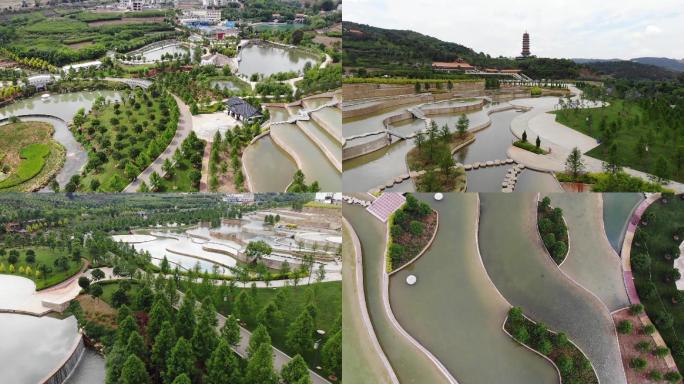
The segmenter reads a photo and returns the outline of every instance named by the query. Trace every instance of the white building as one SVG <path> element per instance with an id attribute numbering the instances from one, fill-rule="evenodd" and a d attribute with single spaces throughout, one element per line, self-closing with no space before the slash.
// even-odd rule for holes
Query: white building
<path id="1" fill-rule="evenodd" d="M 250 204 L 254 202 L 255 201 L 253 193 L 234 193 L 230 194 L 227 194 L 223 199 L 224 202 L 232 203 L 245 204 Z"/>
<path id="2" fill-rule="evenodd" d="M 93 67 L 100 67 L 102 64 L 102 62 L 98 60 L 96 61 L 86 62 L 75 64 L 63 66 L 62 69 L 64 72 L 68 72 L 72 69 L 75 71 L 77 71 L 84 68 Z"/>
<path id="3" fill-rule="evenodd" d="M 53 83 L 60 80 L 60 76 L 56 75 L 48 74 L 37 74 L 39 75 L 29 76 L 28 79 L 28 84 L 34 86 L 39 89 L 44 88 L 49 84 Z"/>
<path id="4" fill-rule="evenodd" d="M 342 193 L 340 192 L 317 192 L 315 197 L 315 201 L 320 203 L 324 203 L 331 204 L 338 203 L 342 201 Z"/>
<path id="5" fill-rule="evenodd" d="M 214 24 L 220 22 L 221 18 L 221 11 L 212 9 L 189 9 L 183 11 L 183 15 L 181 20 L 184 24 L 191 23 L 204 22 Z"/>

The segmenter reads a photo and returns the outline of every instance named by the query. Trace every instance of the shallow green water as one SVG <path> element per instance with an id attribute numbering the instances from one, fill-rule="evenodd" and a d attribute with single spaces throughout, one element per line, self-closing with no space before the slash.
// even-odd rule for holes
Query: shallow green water
<path id="1" fill-rule="evenodd" d="M 274 143 L 268 134 L 246 148 L 244 156 L 245 166 L 248 170 L 252 186 L 254 191 L 284 191 L 292 180 L 293 176 L 297 169 L 296 164 L 286 152 Z"/>
<path id="2" fill-rule="evenodd" d="M 644 199 L 643 194 L 639 193 L 603 193 L 603 216 L 605 227 L 605 231 L 612 247 L 620 254 L 622 244 L 629 220 L 632 212 L 639 203 Z"/>
<path id="3" fill-rule="evenodd" d="M 364 286 L 369 314 L 378 339 L 389 361 L 402 384 L 445 383 L 447 382 L 434 366 L 422 352 L 398 333 L 392 326 L 388 317 L 386 316 L 381 297 L 383 287 L 382 280 L 382 274 L 385 267 L 384 259 L 385 241 L 385 226 L 361 207 L 344 205 L 343 210 L 344 215 L 353 227 L 359 238 L 362 247 L 364 275 Z"/>
<path id="4" fill-rule="evenodd" d="M 522 307 L 532 319 L 546 323 L 552 329 L 565 332 L 586 354 L 596 369 L 601 384 L 626 383 L 620 352 L 611 317 L 604 305 L 595 297 L 569 280 L 545 252 L 536 232 L 536 194 L 520 193 L 500 194 L 481 194 L 481 210 L 479 239 L 481 252 L 486 268 L 494 283 L 511 304 Z"/>
<path id="5" fill-rule="evenodd" d="M 412 265 L 392 276 L 390 282 L 390 296 L 392 308 L 397 319 L 407 331 L 438 358 L 461 384 L 476 383 L 497 383 L 505 376 L 507 384 L 558 383 L 558 375 L 550 363 L 532 352 L 522 348 L 507 335 L 501 328 L 510 306 L 498 293 L 490 281 L 481 262 L 475 241 L 477 234 L 477 194 L 447 194 L 442 202 L 433 201 L 430 194 L 420 194 L 419 198 L 426 200 L 440 214 L 439 231 L 431 248 Z M 417 285 L 409 286 L 405 281 L 410 273 L 418 278 Z"/>

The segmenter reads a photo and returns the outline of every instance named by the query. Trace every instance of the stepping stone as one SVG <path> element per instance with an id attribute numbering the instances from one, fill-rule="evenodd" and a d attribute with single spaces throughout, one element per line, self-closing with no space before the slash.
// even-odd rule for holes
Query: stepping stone
<path id="1" fill-rule="evenodd" d="M 385 184 L 385 188 L 390 188 L 394 185 L 394 181 L 389 181 Z"/>
<path id="2" fill-rule="evenodd" d="M 406 180 L 410 178 L 410 175 L 407 173 L 403 174 L 399 177 L 403 180 Z"/>
<path id="3" fill-rule="evenodd" d="M 492 161 L 487 161 L 486 164 L 487 167 L 490 167 L 494 165 L 494 162 Z"/>
<path id="4" fill-rule="evenodd" d="M 499 161 L 498 159 L 494 161 L 494 163 L 497 167 L 498 166 L 502 164 L 500 160 Z"/>
<path id="5" fill-rule="evenodd" d="M 395 184 L 399 184 L 403 182 L 404 178 L 401 176 L 397 176 L 399 177 L 394 178 L 394 182 Z"/>
<path id="6" fill-rule="evenodd" d="M 422 176 L 426 174 L 428 172 L 425 170 L 420 170 L 422 171 L 418 171 L 418 176 Z"/>
<path id="7" fill-rule="evenodd" d="M 465 166 L 464 164 L 464 168 L 466 171 L 470 171 L 473 168 L 472 165 L 468 164 L 466 164 Z"/>

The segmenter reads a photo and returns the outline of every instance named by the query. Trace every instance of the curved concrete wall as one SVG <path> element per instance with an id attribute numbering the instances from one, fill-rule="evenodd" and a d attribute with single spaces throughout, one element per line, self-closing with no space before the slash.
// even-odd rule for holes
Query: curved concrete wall
<path id="1" fill-rule="evenodd" d="M 386 134 L 380 134 L 378 138 L 371 141 L 366 142 L 362 144 L 348 147 L 343 147 L 342 156 L 343 161 L 344 161 L 358 157 L 374 152 L 390 145 L 390 140 Z"/>
<path id="2" fill-rule="evenodd" d="M 72 348 L 70 353 L 68 355 L 57 368 L 43 379 L 39 381 L 39 384 L 61 384 L 67 381 L 70 376 L 78 365 L 85 351 L 85 344 L 83 340 L 83 335 L 79 333 L 78 337 Z"/>

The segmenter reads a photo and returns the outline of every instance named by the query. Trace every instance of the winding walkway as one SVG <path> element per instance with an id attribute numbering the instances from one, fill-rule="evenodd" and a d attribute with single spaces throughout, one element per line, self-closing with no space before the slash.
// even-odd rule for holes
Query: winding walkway
<path id="1" fill-rule="evenodd" d="M 137 192 L 142 182 L 145 182 L 149 187 L 150 183 L 150 177 L 153 171 L 163 177 L 162 165 L 166 159 L 171 160 L 176 150 L 180 147 L 182 143 L 188 136 L 192 130 L 192 116 L 188 105 L 175 95 L 172 95 L 177 102 L 180 112 L 177 130 L 175 135 L 165 150 L 133 181 L 122 191 L 126 193 L 132 193 Z"/>

